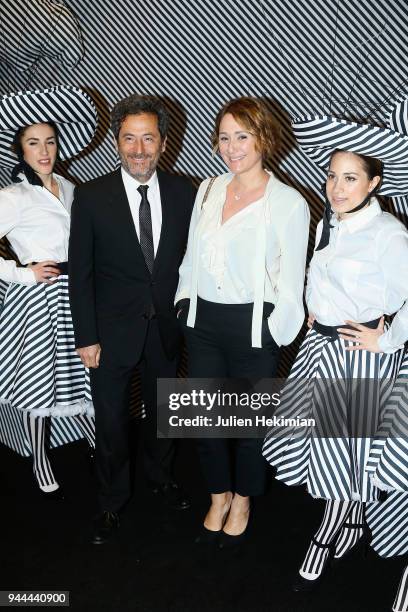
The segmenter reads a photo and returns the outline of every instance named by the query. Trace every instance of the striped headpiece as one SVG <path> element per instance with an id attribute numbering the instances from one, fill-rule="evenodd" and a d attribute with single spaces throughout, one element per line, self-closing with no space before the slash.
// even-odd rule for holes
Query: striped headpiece
<path id="1" fill-rule="evenodd" d="M 310 158 L 322 169 L 327 170 L 331 155 L 335 149 L 348 151 L 379 159 L 383 162 L 383 178 L 379 193 L 388 196 L 395 196 L 408 194 L 408 100 L 404 100 L 396 105 L 389 119 L 388 128 L 367 124 L 362 124 L 329 116 L 313 116 L 297 119 L 292 122 L 294 134 L 299 145 Z"/>
<path id="2" fill-rule="evenodd" d="M 97 114 L 96 109 L 90 97 L 77 87 L 63 85 L 59 85 L 48 89 L 13 93 L 2 96 L 0 100 L 0 167 L 13 167 L 17 162 L 17 157 L 11 150 L 11 145 L 16 131 L 22 126 L 51 121 L 57 125 L 59 134 L 59 159 L 65 160 L 78 154 L 89 144 L 95 133 L 97 121 Z"/>

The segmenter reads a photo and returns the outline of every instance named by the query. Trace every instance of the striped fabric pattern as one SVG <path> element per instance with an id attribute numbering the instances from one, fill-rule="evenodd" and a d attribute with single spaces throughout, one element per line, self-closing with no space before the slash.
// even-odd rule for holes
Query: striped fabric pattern
<path id="1" fill-rule="evenodd" d="M 366 520 L 371 530 L 373 538 L 370 544 L 375 551 L 381 556 L 386 558 L 408 554 L 408 492 L 402 492 L 396 491 L 389 494 L 387 498 L 384 502 L 376 504 L 367 504 L 366 513 Z"/>
<path id="2" fill-rule="evenodd" d="M 10 284 L 0 279 L 0 313 L 1 311 L 3 302 L 9 285 Z"/>
<path id="3" fill-rule="evenodd" d="M 373 534 L 372 547 L 383 557 L 408 554 L 408 398 L 407 394 L 408 386 L 408 354 L 406 354 L 388 402 L 392 418 L 384 423 L 380 429 L 378 437 L 373 446 L 368 467 L 372 481 L 380 488 L 390 492 L 385 502 L 380 504 L 368 505 L 366 513 L 367 521 Z M 402 586 L 402 597 L 401 602 L 405 601 L 405 606 L 408 606 L 408 598 Z"/>
<path id="4" fill-rule="evenodd" d="M 389 120 L 389 124 L 390 128 L 403 134 L 408 135 L 408 100 L 405 99 L 397 104 L 396 105 L 391 114 Z"/>
<path id="5" fill-rule="evenodd" d="M 130 0 L 68 0 L 64 3 L 77 15 L 82 30 L 86 53 L 74 72 L 46 57 L 38 64 L 32 86 L 48 87 L 57 83 L 65 83 L 87 88 L 97 106 L 99 119 L 98 130 L 90 148 L 59 172 L 66 175 L 67 170 L 75 182 L 84 182 L 114 169 L 117 159 L 109 126 L 109 110 L 115 102 L 131 93 L 149 93 L 164 96 L 172 118 L 167 150 L 161 161 L 162 169 L 192 176 L 198 182 L 204 177 L 226 172 L 219 156 L 212 157 L 209 137 L 216 112 L 228 98 L 240 95 L 265 96 L 282 127 L 282 149 L 273 161 L 273 169 L 278 178 L 299 190 L 309 203 L 312 217 L 310 244 L 310 254 L 314 243 L 314 229 L 324 209 L 319 190 L 325 175 L 296 145 L 289 119 L 310 114 L 332 114 L 354 118 L 369 115 L 376 123 L 385 125 L 397 96 L 406 89 L 400 86 L 406 78 L 406 58 L 408 54 L 408 16 L 400 0 L 377 0 L 374 7 L 369 0 L 354 1 L 318 0 L 308 3 L 303 0 L 238 0 L 234 3 L 224 0 L 191 4 L 183 0 L 139 0 L 137 6 Z M 27 14 L 32 24 L 42 21 L 36 2 L 13 2 L 13 31 L 21 33 Z M 297 342 L 282 353 L 282 374 L 287 373 L 306 330 L 302 329 Z M 10 73 L 0 61 L 0 85 L 5 93 L 9 91 Z M 401 217 L 408 212 L 407 199 L 402 197 L 397 208 Z M 14 76 L 14 90 L 25 87 L 24 74 Z M 0 185 L 10 183 L 10 172 L 0 169 Z M 129 62 L 129 47 L 138 51 L 136 59 Z M 237 53 L 237 31 L 239 31 L 239 53 Z"/>
<path id="6" fill-rule="evenodd" d="M 6 0 L 0 0 L 1 25 L 0 32 L 2 43 L 0 47 L 0 59 L 9 66 L 10 78 L 15 70 L 22 74 L 26 79 L 31 77 L 35 69 L 36 62 L 39 56 L 43 55 L 56 60 L 69 68 L 73 68 L 82 58 L 84 54 L 84 49 L 80 26 L 73 12 L 64 4 L 63 0 L 19 0 L 19 2 L 10 2 Z M 26 87 L 30 86 L 28 81 Z"/>
<path id="7" fill-rule="evenodd" d="M 29 456 L 31 452 L 29 441 L 25 434 L 22 421 L 22 413 L 10 405 L 8 401 L 6 402 L 0 402 L 0 442 L 23 456 Z"/>
<path id="8" fill-rule="evenodd" d="M 8 403 L 0 403 L 0 442 L 19 454 L 26 457 L 31 456 L 31 449 L 30 444 L 23 427 L 23 412 L 13 407 Z M 76 421 L 75 417 L 61 417 L 46 419 L 46 437 L 50 449 L 56 447 L 84 438 L 83 432 Z"/>
<path id="9" fill-rule="evenodd" d="M 3 96 L 0 100 L 0 166 L 5 167 L 13 167 L 17 162 L 17 158 L 10 148 L 16 131 L 19 127 L 45 121 L 53 121 L 58 125 L 60 159 L 64 160 L 74 156 L 89 144 L 95 132 L 97 119 L 96 109 L 89 95 L 75 87 L 69 86 L 56 86 L 47 89 L 15 93 Z"/>
<path id="10" fill-rule="evenodd" d="M 392 607 L 393 612 L 408 612 L 408 565 L 407 565 L 402 575 L 397 594 Z"/>
<path id="11" fill-rule="evenodd" d="M 264 441 L 263 453 L 267 461 L 276 468 L 276 478 L 290 485 L 305 485 L 311 496 L 334 500 L 374 501 L 378 496 L 378 491 L 372 484 L 366 470 L 372 443 L 371 437 L 349 437 L 351 424 L 356 415 L 362 414 L 367 420 L 361 428 L 357 422 L 357 431 L 375 431 L 381 418 L 379 407 L 383 405 L 391 381 L 397 376 L 402 357 L 401 350 L 393 354 L 373 353 L 365 351 L 349 352 L 344 349 L 351 343 L 338 338 L 333 341 L 311 329 L 306 336 L 281 396 L 281 403 L 275 413 L 275 417 L 316 419 L 317 430 L 313 426 L 295 427 L 290 425 L 272 429 Z M 354 390 L 350 381 L 365 379 L 373 380 L 371 389 L 366 388 L 360 396 L 351 395 Z M 355 400 L 356 412 L 350 415 L 351 397 Z M 385 385 L 374 384 L 374 381 L 388 381 Z M 323 434 L 318 430 L 319 424 L 324 424 Z"/>
<path id="12" fill-rule="evenodd" d="M 90 389 L 89 373 L 83 366 L 75 351 L 74 338 L 68 295 L 68 277 L 62 274 L 53 285 L 40 284 L 29 286 L 11 284 L 7 292 L 0 318 L 0 354 L 1 358 L 0 379 L 0 401 L 20 410 L 35 411 L 38 416 L 70 416 L 82 413 L 93 413 Z"/>
<path id="13" fill-rule="evenodd" d="M 382 424 L 372 448 L 369 462 L 367 468 L 370 472 L 373 480 L 379 488 L 387 490 L 408 491 L 408 353 L 406 353 L 397 378 L 393 387 L 388 403 L 388 411 L 390 415 Z"/>
<path id="14" fill-rule="evenodd" d="M 399 136 L 394 132 L 384 128 L 358 124 L 350 121 L 324 116 L 320 116 L 297 120 L 293 124 L 293 129 L 297 142 L 307 155 L 319 166 L 327 170 L 331 155 L 336 149 L 342 149 L 381 159 L 384 165 L 383 170 L 383 180 L 378 193 L 388 196 L 400 196 L 408 193 L 408 137 Z"/>

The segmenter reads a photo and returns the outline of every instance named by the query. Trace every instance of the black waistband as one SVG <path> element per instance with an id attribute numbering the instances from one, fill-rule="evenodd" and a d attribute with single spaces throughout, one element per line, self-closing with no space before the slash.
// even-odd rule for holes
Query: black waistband
<path id="1" fill-rule="evenodd" d="M 330 326 L 324 325 L 316 321 L 313 324 L 313 329 L 317 332 L 324 336 L 334 338 L 334 339 L 338 338 L 337 328 L 353 329 L 351 325 L 341 324 L 334 326 Z M 361 324 L 370 328 L 375 329 L 378 325 L 380 318 L 372 321 L 366 322 Z"/>
<path id="2" fill-rule="evenodd" d="M 253 302 L 247 303 L 238 303 L 234 304 L 228 303 L 221 303 L 209 301 L 202 298 L 199 295 L 197 298 L 197 307 L 203 308 L 207 310 L 214 310 L 219 312 L 222 314 L 227 314 L 230 312 L 237 314 L 241 312 L 244 313 L 249 313 L 252 315 L 254 304 Z M 263 302 L 263 318 L 269 317 L 275 307 L 273 303 L 267 302 Z"/>

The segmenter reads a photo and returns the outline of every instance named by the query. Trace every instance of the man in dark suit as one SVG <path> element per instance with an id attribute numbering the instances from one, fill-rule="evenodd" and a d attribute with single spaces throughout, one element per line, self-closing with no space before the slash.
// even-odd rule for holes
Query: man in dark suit
<path id="1" fill-rule="evenodd" d="M 90 368 L 96 423 L 96 467 L 99 489 L 100 514 L 95 521 L 93 544 L 104 543 L 119 524 L 118 513 L 130 496 L 129 457 L 129 406 L 131 378 L 136 367 L 140 367 L 143 399 L 147 416 L 142 426 L 145 470 L 154 491 L 173 507 L 184 509 L 190 505 L 173 479 L 172 468 L 174 441 L 156 438 L 156 384 L 159 377 L 175 378 L 181 343 L 181 338 L 173 303 L 178 281 L 178 271 L 185 248 L 195 191 L 189 180 L 156 170 L 161 153 L 165 150 L 168 126 L 168 114 L 162 102 L 154 97 L 133 95 L 117 103 L 112 112 L 112 129 L 121 163 L 120 169 L 76 188 L 72 211 L 69 257 L 70 296 L 77 351 L 86 367 Z"/>

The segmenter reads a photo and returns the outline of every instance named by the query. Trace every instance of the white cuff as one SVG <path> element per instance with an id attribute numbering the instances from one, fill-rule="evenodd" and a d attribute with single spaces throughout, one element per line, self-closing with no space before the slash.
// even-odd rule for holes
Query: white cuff
<path id="1" fill-rule="evenodd" d="M 390 329 L 381 335 L 378 339 L 378 344 L 381 352 L 389 354 L 395 353 L 397 351 L 403 348 L 404 348 L 404 344 L 399 345 L 395 347 L 390 343 L 389 339 L 391 334 L 390 333 L 391 327 Z"/>

